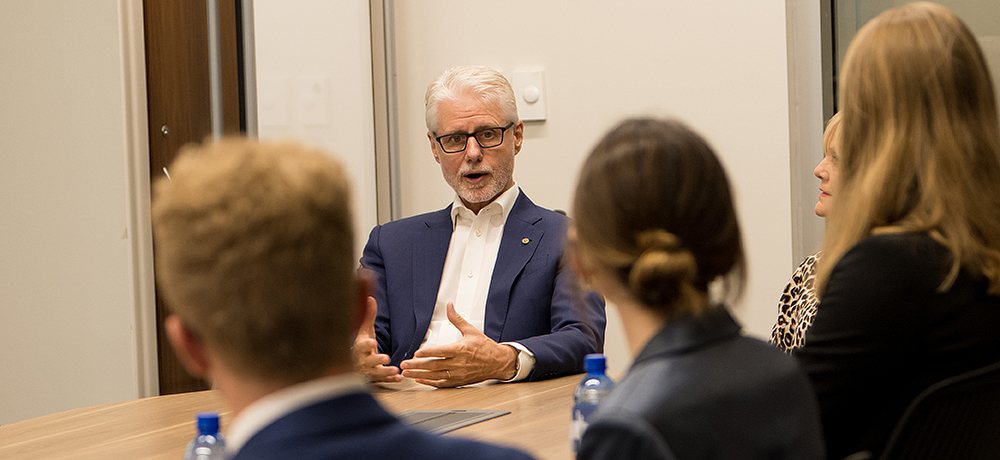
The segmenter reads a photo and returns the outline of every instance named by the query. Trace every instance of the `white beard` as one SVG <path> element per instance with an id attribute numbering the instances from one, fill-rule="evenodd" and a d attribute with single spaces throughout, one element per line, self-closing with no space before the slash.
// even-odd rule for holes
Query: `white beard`
<path id="1" fill-rule="evenodd" d="M 475 167 L 465 166 L 455 175 L 446 177 L 446 182 L 454 189 L 461 199 L 469 203 L 481 203 L 490 201 L 505 191 L 505 187 L 510 183 L 513 172 L 513 162 L 501 162 L 494 168 L 479 166 Z M 468 185 L 462 180 L 466 174 L 474 171 L 488 173 L 490 180 L 479 185 Z"/>

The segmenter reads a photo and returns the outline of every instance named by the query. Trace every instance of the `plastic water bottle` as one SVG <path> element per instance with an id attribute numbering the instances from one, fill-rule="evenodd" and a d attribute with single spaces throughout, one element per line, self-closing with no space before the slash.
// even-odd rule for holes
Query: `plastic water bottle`
<path id="1" fill-rule="evenodd" d="M 573 452 L 578 451 L 581 438 L 588 425 L 589 418 L 601 402 L 606 399 L 614 387 L 614 383 L 606 374 L 606 360 L 604 354 L 588 354 L 585 358 L 585 368 L 587 373 L 574 392 L 574 405 L 572 411 L 572 421 L 570 427 L 570 434 Z"/>
<path id="2" fill-rule="evenodd" d="M 197 415 L 196 425 L 198 430 L 198 434 L 188 445 L 184 456 L 184 460 L 223 460 L 226 458 L 225 451 L 225 440 L 219 433 L 219 414 L 214 412 L 202 412 Z"/>

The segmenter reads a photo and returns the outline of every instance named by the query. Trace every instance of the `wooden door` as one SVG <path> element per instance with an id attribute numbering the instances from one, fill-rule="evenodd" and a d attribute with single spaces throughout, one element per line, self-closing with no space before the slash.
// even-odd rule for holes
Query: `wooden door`
<path id="1" fill-rule="evenodd" d="M 208 18 L 207 0 L 143 0 L 149 129 L 150 175 L 152 181 L 164 176 L 164 167 L 168 167 L 182 145 L 193 142 L 200 142 L 212 134 L 210 106 Z M 239 57 L 239 0 L 219 0 L 219 12 L 223 106 L 223 130 L 225 134 L 238 134 L 241 130 L 241 80 Z M 160 394 L 168 394 L 209 388 L 207 383 L 191 376 L 181 366 L 164 334 L 163 321 L 170 310 L 157 291 L 156 302 L 159 380 Z"/>

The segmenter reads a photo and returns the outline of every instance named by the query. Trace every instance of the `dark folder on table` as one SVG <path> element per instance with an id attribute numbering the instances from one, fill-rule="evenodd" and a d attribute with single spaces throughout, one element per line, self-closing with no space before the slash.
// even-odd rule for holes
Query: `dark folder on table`
<path id="1" fill-rule="evenodd" d="M 487 410 L 411 410 L 397 414 L 398 418 L 408 425 L 437 434 L 442 434 L 460 428 L 504 415 L 509 414 L 509 411 Z"/>

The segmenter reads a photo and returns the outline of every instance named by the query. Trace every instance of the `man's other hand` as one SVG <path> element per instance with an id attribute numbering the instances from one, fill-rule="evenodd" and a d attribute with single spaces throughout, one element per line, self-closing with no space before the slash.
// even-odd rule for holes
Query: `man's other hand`
<path id="1" fill-rule="evenodd" d="M 371 382 L 398 382 L 402 380 L 399 369 L 395 366 L 387 366 L 391 361 L 390 357 L 385 354 L 378 353 L 378 346 L 374 327 L 374 323 L 377 313 L 377 303 L 375 299 L 369 296 L 367 300 L 367 307 L 364 321 L 352 347 L 353 359 L 355 370 L 368 378 Z"/>
<path id="2" fill-rule="evenodd" d="M 447 314 L 449 321 L 462 333 L 463 339 L 451 344 L 424 348 L 416 351 L 413 358 L 402 362 L 400 366 L 403 377 L 412 378 L 419 383 L 436 387 L 452 387 L 471 384 L 491 379 L 509 380 L 516 375 L 515 362 L 517 358 L 517 352 L 513 347 L 495 342 L 464 319 L 455 311 L 453 303 L 449 302 L 447 306 Z"/>

